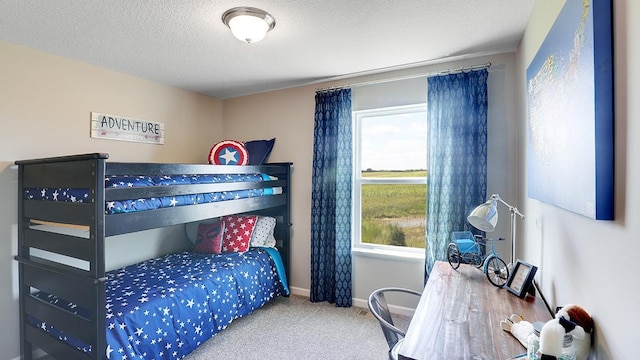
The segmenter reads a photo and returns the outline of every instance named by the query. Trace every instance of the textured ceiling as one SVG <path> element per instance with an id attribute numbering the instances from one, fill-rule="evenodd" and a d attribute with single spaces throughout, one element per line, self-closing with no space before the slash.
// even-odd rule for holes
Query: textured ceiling
<path id="1" fill-rule="evenodd" d="M 346 77 L 426 64 L 449 58 L 460 58 L 514 51 L 520 40 L 535 0 L 276 0 L 247 1 L 226 0 L 0 0 L 0 39 L 169 85 L 225 99 L 255 93 L 313 83 L 337 77 Z M 276 19 L 276 26 L 262 42 L 246 44 L 235 39 L 221 20 L 222 12 L 237 6 L 251 6 L 264 9 Z"/>

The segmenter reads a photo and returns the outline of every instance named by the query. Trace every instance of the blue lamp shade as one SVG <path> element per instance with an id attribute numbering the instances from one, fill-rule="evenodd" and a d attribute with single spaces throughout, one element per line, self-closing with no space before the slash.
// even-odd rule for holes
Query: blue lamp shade
<path id="1" fill-rule="evenodd" d="M 473 226 L 478 229 L 482 231 L 489 232 L 493 232 L 497 223 L 498 219 L 497 202 L 495 199 L 491 199 L 486 202 L 476 207 L 470 214 L 467 218 L 468 222 Z"/>

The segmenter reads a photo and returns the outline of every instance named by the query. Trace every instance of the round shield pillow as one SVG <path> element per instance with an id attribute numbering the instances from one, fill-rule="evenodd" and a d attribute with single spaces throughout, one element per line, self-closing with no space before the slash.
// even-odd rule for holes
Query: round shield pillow
<path id="1" fill-rule="evenodd" d="M 217 165 L 248 165 L 249 158 L 247 150 L 243 143 L 233 140 L 225 140 L 217 143 L 211 148 L 209 155 L 209 163 Z"/>

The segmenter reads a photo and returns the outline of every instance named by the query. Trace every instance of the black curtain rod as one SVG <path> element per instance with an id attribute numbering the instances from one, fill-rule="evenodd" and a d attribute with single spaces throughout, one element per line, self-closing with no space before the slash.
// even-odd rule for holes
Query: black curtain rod
<path id="1" fill-rule="evenodd" d="M 364 86 L 396 81 L 405 80 L 422 77 L 439 76 L 480 70 L 489 68 L 491 65 L 490 61 L 488 63 L 463 67 L 456 69 L 450 69 L 434 72 L 428 73 L 424 73 L 393 78 L 376 80 L 365 82 L 341 85 L 334 86 L 325 88 L 316 89 L 316 92 L 321 92 L 340 89 L 345 88 Z"/>

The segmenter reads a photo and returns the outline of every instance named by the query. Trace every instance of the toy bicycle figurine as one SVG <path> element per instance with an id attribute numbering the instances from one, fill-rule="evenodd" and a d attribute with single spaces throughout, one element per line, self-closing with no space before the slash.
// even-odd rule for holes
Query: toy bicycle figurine
<path id="1" fill-rule="evenodd" d="M 482 270 L 486 275 L 490 283 L 497 287 L 503 287 L 507 282 L 509 275 L 509 269 L 506 263 L 495 250 L 494 241 L 504 241 L 504 238 L 492 239 L 484 238 L 479 235 L 473 235 L 469 232 L 453 232 L 451 240 L 447 247 L 447 259 L 451 266 L 456 270 L 460 265 L 460 263 L 465 263 L 473 265 Z M 482 250 L 486 249 L 487 242 L 490 242 L 490 252 L 486 253 Z"/>

